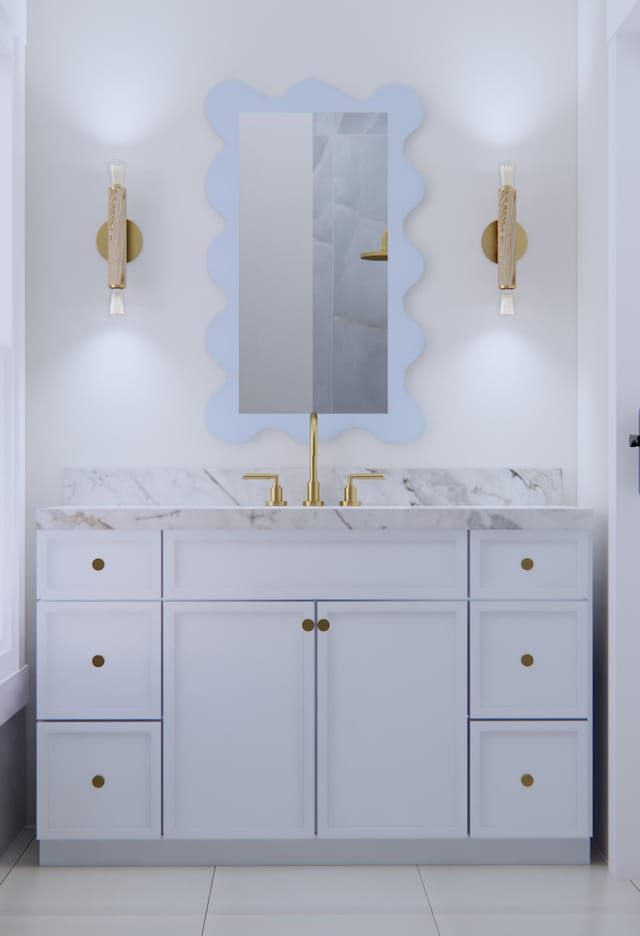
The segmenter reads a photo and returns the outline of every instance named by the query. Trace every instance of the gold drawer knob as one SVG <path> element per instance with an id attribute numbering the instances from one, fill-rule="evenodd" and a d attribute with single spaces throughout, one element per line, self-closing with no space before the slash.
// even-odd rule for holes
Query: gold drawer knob
<path id="1" fill-rule="evenodd" d="M 521 783 L 524 787 L 529 788 L 534 785 L 534 777 L 530 774 L 526 773 L 521 776 Z"/>
<path id="2" fill-rule="evenodd" d="M 521 658 L 521 664 L 525 667 L 530 667 L 534 664 L 534 659 L 533 655 L 529 654 L 524 654 Z"/>
<path id="3" fill-rule="evenodd" d="M 105 663 L 105 657 L 99 654 L 97 654 L 92 657 L 92 665 L 96 668 L 101 668 Z"/>
<path id="4" fill-rule="evenodd" d="M 529 557 L 526 557 L 521 560 L 521 566 L 524 571 L 531 571 L 534 567 L 534 560 Z"/>
<path id="5" fill-rule="evenodd" d="M 313 620 L 309 619 L 305 619 L 302 623 L 302 627 L 305 632 L 309 632 L 313 631 L 315 625 Z"/>
<path id="6" fill-rule="evenodd" d="M 104 776 L 100 775 L 95 775 L 92 779 L 92 783 L 93 787 L 97 789 L 101 789 L 105 784 L 105 780 Z"/>
<path id="7" fill-rule="evenodd" d="M 330 622 L 326 619 L 322 619 L 318 621 L 318 630 L 322 632 L 328 631 L 330 627 Z"/>
<path id="8" fill-rule="evenodd" d="M 92 568 L 97 571 L 102 571 L 105 566 L 105 561 L 101 558 L 95 558 L 92 562 Z"/>

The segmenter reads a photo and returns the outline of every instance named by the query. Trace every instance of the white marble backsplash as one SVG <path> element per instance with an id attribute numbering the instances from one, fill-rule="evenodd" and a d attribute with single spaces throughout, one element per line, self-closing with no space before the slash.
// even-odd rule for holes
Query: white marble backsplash
<path id="1" fill-rule="evenodd" d="M 559 506 L 563 504 L 562 469 L 419 469 L 351 468 L 325 469 L 319 467 L 319 477 L 322 497 L 326 505 L 337 505 L 342 498 L 348 471 L 379 472 L 385 473 L 385 480 L 357 481 L 359 497 L 364 506 Z M 273 466 L 264 469 L 248 465 L 237 469 L 192 468 L 70 468 L 65 470 L 63 481 L 63 504 L 73 506 L 262 506 L 268 497 L 270 482 L 242 480 L 244 471 L 273 471 Z M 289 468 L 279 471 L 285 498 L 291 506 L 300 505 L 306 495 L 307 468 Z"/>

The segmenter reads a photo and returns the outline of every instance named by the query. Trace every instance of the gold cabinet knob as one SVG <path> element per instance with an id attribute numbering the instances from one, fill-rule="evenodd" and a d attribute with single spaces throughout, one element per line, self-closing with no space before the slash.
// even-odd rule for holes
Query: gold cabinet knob
<path id="1" fill-rule="evenodd" d="M 269 500 L 265 502 L 265 506 L 276 507 L 280 507 L 287 506 L 287 501 L 284 500 L 282 487 L 279 482 L 279 475 L 275 473 L 274 474 L 266 473 L 245 473 L 241 478 L 252 480 L 273 480 L 270 492 Z"/>
<path id="2" fill-rule="evenodd" d="M 94 570 L 99 571 L 103 570 L 105 566 L 105 561 L 101 558 L 94 558 L 91 564 Z"/>
<path id="3" fill-rule="evenodd" d="M 534 567 L 534 560 L 529 557 L 526 557 L 521 560 L 521 566 L 524 571 L 531 571 Z"/>
<path id="4" fill-rule="evenodd" d="M 521 776 L 521 783 L 524 787 L 529 788 L 534 785 L 534 777 L 530 774 L 526 773 Z"/>
<path id="5" fill-rule="evenodd" d="M 534 659 L 533 655 L 529 654 L 525 654 L 521 656 L 521 664 L 525 667 L 530 667 L 534 664 Z"/>
<path id="6" fill-rule="evenodd" d="M 93 787 L 97 789 L 101 789 L 105 784 L 105 780 L 104 776 L 100 775 L 95 775 L 92 779 L 92 783 Z"/>
<path id="7" fill-rule="evenodd" d="M 328 631 L 330 627 L 330 622 L 326 619 L 322 619 L 318 621 L 318 630 L 322 632 Z"/>
<path id="8" fill-rule="evenodd" d="M 100 668 L 104 666 L 105 660 L 104 656 L 100 654 L 97 654 L 92 657 L 92 665 L 96 668 Z"/>
<path id="9" fill-rule="evenodd" d="M 380 473 L 354 473 L 348 475 L 348 482 L 344 489 L 343 500 L 340 501 L 340 506 L 347 507 L 361 506 L 361 502 L 357 498 L 357 489 L 352 479 L 384 479 L 384 474 Z"/>
<path id="10" fill-rule="evenodd" d="M 313 620 L 309 619 L 305 619 L 302 623 L 302 628 L 305 632 L 309 632 L 313 631 L 315 625 Z"/>

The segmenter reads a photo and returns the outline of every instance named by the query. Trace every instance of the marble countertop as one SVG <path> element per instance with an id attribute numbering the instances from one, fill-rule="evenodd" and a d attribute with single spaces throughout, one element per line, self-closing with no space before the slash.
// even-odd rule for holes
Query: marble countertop
<path id="1" fill-rule="evenodd" d="M 527 530 L 568 529 L 589 529 L 593 524 L 593 511 L 574 507 L 550 506 L 535 507 L 523 506 L 382 506 L 347 508 L 327 506 L 320 508 L 289 507 L 281 508 L 256 507 L 174 506 L 93 506 L 68 505 L 39 509 L 36 516 L 36 528 L 46 530 L 77 529 L 110 530 L 187 529 L 238 530 L 340 530 L 499 529 Z"/>

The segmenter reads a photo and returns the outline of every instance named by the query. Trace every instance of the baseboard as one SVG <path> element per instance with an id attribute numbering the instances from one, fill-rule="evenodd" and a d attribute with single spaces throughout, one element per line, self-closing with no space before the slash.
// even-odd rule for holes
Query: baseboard
<path id="1" fill-rule="evenodd" d="M 225 841 L 196 840 L 186 841 L 162 839 L 158 841 L 72 841 L 47 840 L 39 842 L 40 864 L 55 866 L 131 866 L 297 865 L 456 864 L 590 864 L 590 839 L 534 840 L 360 840 Z"/>

